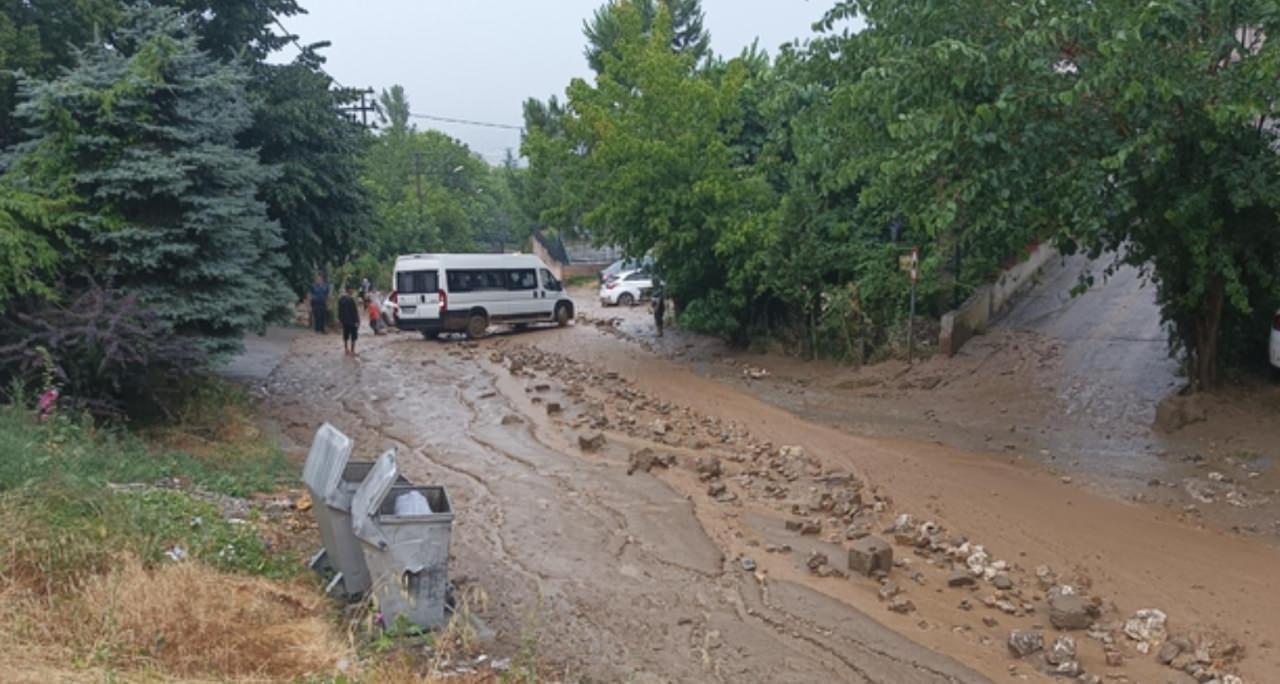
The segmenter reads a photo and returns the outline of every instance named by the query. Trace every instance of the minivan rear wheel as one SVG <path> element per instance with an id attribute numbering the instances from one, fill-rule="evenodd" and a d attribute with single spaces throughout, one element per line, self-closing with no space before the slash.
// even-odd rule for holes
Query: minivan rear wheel
<path id="1" fill-rule="evenodd" d="M 477 312 L 472 314 L 469 319 L 466 332 L 469 339 L 478 339 L 484 336 L 489 326 L 488 318 L 485 314 Z"/>
<path id="2" fill-rule="evenodd" d="M 561 304 L 556 307 L 555 318 L 556 322 L 560 327 L 564 327 L 568 325 L 572 318 L 569 306 L 565 304 Z"/>
<path id="3" fill-rule="evenodd" d="M 621 293 L 618 298 L 617 301 L 620 306 L 630 307 L 634 305 L 635 300 L 632 294 L 628 293 Z"/>

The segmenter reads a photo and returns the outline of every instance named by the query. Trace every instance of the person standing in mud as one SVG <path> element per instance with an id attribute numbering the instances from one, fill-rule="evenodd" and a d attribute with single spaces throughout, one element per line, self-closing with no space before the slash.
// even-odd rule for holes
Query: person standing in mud
<path id="1" fill-rule="evenodd" d="M 651 309 L 653 313 L 657 337 L 662 337 L 666 303 L 665 298 L 664 285 L 660 279 L 656 277 L 653 280 L 653 284 L 650 295 Z"/>
<path id="2" fill-rule="evenodd" d="M 338 302 L 338 316 L 343 333 L 344 354 L 355 357 L 360 321 L 359 311 L 354 298 L 352 289 L 348 286 Z"/>
<path id="3" fill-rule="evenodd" d="M 322 334 L 326 332 L 327 304 L 327 298 L 330 292 L 330 288 L 323 275 L 317 274 L 310 291 L 311 304 L 313 328 L 316 333 Z"/>

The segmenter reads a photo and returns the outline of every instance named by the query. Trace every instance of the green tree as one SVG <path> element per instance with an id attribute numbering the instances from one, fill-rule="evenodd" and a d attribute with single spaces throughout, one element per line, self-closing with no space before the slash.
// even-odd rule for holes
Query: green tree
<path id="1" fill-rule="evenodd" d="M 732 312 L 745 311 L 758 283 L 749 275 L 755 248 L 775 226 L 770 188 L 751 167 L 739 164 L 731 144 L 741 133 L 739 96 L 749 71 L 739 60 L 729 64 L 714 77 L 698 72 L 693 54 L 671 51 L 671 14 L 663 5 L 649 27 L 642 6 L 622 2 L 614 7 L 621 29 L 614 46 L 617 53 L 592 85 L 580 79 L 568 86 L 568 116 L 563 117 L 569 153 L 580 156 L 578 184 L 569 201 L 577 204 L 583 223 L 598 241 L 621 246 L 630 254 L 654 253 L 675 301 L 691 306 L 691 315 L 723 308 L 709 303 L 710 298 L 727 298 Z M 735 333 L 736 322 L 727 330 L 718 316 L 715 332 Z M 535 165 L 543 162 L 533 147 Z"/>
<path id="2" fill-rule="evenodd" d="M 619 11 L 622 5 L 629 5 L 639 13 L 641 29 L 646 35 L 652 31 L 660 7 L 667 10 L 671 19 L 671 30 L 667 33 L 671 50 L 690 54 L 696 64 L 710 56 L 710 34 L 703 28 L 704 13 L 701 7 L 701 0 L 610 0 L 596 10 L 591 19 L 583 21 L 583 32 L 588 41 L 584 54 L 590 67 L 598 74 L 605 70 L 606 55 L 617 56 L 617 44 L 626 32 Z"/>
<path id="3" fill-rule="evenodd" d="M 19 131 L 16 123 L 11 117 L 17 102 L 17 73 L 39 78 L 53 75 L 60 69 L 72 64 L 77 46 L 88 44 L 97 33 L 108 31 L 118 20 L 119 0 L 81 0 L 73 3 L 62 0 L 4 0 L 0 5 L 0 151 L 17 142 Z"/>
<path id="4" fill-rule="evenodd" d="M 1271 93 L 1280 74 L 1280 45 L 1260 37 L 1278 34 L 1280 17 L 1268 2 L 1150 4 L 1057 2 L 997 7 L 979 0 L 893 2 L 870 0 L 839 3 L 826 22 L 857 14 L 867 22 L 866 30 L 819 41 L 833 86 L 828 124 L 838 132 L 839 176 L 865 184 L 860 194 L 864 219 L 884 224 L 900 216 L 938 245 L 960 247 L 973 256 L 969 277 L 980 278 L 1027 240 L 1056 235 L 1067 247 L 1078 244 L 1144 269 L 1153 280 L 1175 350 L 1186 352 L 1196 387 L 1216 385 L 1221 365 L 1260 355 L 1258 330 L 1280 297 L 1280 185 Z"/>
<path id="5" fill-rule="evenodd" d="M 34 137 L 19 145 L 5 179 L 15 191 L 56 203 L 69 194 L 79 200 L 74 212 L 43 227 L 32 221 L 28 227 L 71 260 L 59 267 L 73 289 L 83 273 L 134 293 L 177 335 L 208 354 L 232 352 L 245 332 L 259 328 L 281 305 L 283 259 L 279 225 L 269 219 L 257 191 L 271 175 L 251 151 L 238 147 L 237 137 L 249 128 L 253 115 L 244 89 L 249 75 L 242 69 L 218 62 L 200 50 L 189 20 L 173 10 L 141 7 L 128 10 L 111 47 L 93 46 L 80 51 L 73 68 L 50 82 L 24 81 L 16 115 Z"/>
<path id="6" fill-rule="evenodd" d="M 300 297 L 312 280 L 314 273 L 326 264 L 343 262 L 368 241 L 372 212 L 371 201 L 361 181 L 362 159 L 371 139 L 364 127 L 346 117 L 337 107 L 343 103 L 329 76 L 321 70 L 323 60 L 316 52 L 317 46 L 310 46 L 290 64 L 256 64 L 252 67 L 255 77 L 249 95 L 254 105 L 253 124 L 237 138 L 242 148 L 257 150 L 259 160 L 274 172 L 259 184 L 259 198 L 267 204 L 269 217 L 280 224 L 288 265 L 286 274 L 289 285 Z"/>
<path id="7" fill-rule="evenodd" d="M 392 86 L 389 90 L 384 89 L 379 97 L 379 116 L 383 123 L 389 126 L 388 134 L 394 137 L 407 135 L 412 129 L 409 122 L 410 111 L 404 87 L 398 84 Z"/>

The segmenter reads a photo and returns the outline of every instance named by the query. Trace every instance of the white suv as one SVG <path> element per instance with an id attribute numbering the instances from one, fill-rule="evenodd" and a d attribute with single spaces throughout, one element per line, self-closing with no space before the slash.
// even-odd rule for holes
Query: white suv
<path id="1" fill-rule="evenodd" d="M 599 295 L 602 305 L 608 306 L 613 305 L 632 306 L 639 302 L 649 298 L 653 285 L 652 276 L 644 269 L 620 273 L 617 277 L 605 282 L 601 287 Z"/>

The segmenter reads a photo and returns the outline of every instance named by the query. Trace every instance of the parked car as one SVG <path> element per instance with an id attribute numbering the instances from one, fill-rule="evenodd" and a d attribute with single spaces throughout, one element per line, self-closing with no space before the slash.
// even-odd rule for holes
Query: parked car
<path id="1" fill-rule="evenodd" d="M 393 276 L 394 290 L 391 296 L 397 326 L 402 330 L 419 330 L 426 338 L 434 338 L 445 332 L 463 332 L 473 338 L 484 336 L 491 323 L 522 325 L 545 322 L 567 325 L 575 316 L 575 307 L 558 280 L 537 256 L 517 254 L 417 254 L 398 257 Z"/>
<path id="2" fill-rule="evenodd" d="M 602 284 L 600 291 L 600 298 L 602 305 L 609 306 L 613 305 L 632 306 L 641 301 L 648 299 L 653 286 L 653 282 L 651 274 L 645 270 L 636 270 L 620 273 L 617 277 Z"/>
<path id="3" fill-rule="evenodd" d="M 647 270 L 652 268 L 653 264 L 653 257 L 647 256 L 640 259 L 626 259 L 615 261 L 600 272 L 599 279 L 602 285 L 616 278 L 620 275 L 625 273 L 643 269 Z"/>
<path id="4" fill-rule="evenodd" d="M 1273 378 L 1280 379 L 1280 310 L 1277 310 L 1272 322 L 1272 327 L 1270 339 L 1270 362 L 1272 369 Z"/>

